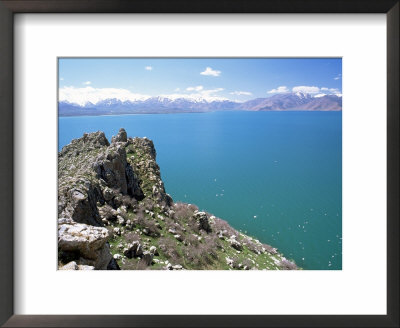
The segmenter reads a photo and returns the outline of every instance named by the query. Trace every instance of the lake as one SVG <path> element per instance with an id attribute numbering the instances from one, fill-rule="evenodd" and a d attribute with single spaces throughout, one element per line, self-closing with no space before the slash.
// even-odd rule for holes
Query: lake
<path id="1" fill-rule="evenodd" d="M 157 159 L 166 190 L 176 201 L 191 203 L 227 221 L 235 228 L 279 249 L 288 258 L 293 259 L 303 269 L 342 270 L 342 112 L 265 112 L 223 111 L 207 113 L 66 117 L 59 117 L 59 150 L 73 139 L 81 137 L 84 132 L 104 131 L 109 140 L 121 127 L 125 128 L 129 136 L 147 137 L 153 140 L 157 153 Z"/>

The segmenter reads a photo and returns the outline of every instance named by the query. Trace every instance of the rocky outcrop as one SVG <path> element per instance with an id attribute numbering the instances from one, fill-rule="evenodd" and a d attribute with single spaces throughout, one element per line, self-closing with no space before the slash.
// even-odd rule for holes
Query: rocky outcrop
<path id="1" fill-rule="evenodd" d="M 61 261 L 72 257 L 80 265 L 89 265 L 97 269 L 117 268 L 116 264 L 109 265 L 112 259 L 108 242 L 109 234 L 107 229 L 103 227 L 109 221 L 118 218 L 118 213 L 115 208 L 121 205 L 124 201 L 130 204 L 142 199 L 143 193 L 139 185 L 139 180 L 135 174 L 132 167 L 128 162 L 125 149 L 127 138 L 125 130 L 121 129 L 110 145 L 103 132 L 84 134 L 82 138 L 76 139 L 62 149 L 59 155 L 59 187 L 58 204 L 59 226 L 59 252 Z"/>
<path id="2" fill-rule="evenodd" d="M 97 157 L 93 165 L 93 169 L 96 173 L 98 178 L 104 180 L 105 183 L 109 188 L 117 190 L 123 195 L 129 195 L 138 199 L 143 199 L 143 193 L 139 185 L 139 181 L 135 175 L 131 165 L 127 163 L 127 158 L 125 148 L 126 147 L 118 143 L 112 143 L 106 150 Z"/>
<path id="3" fill-rule="evenodd" d="M 121 128 L 117 135 L 112 138 L 110 144 L 102 132 L 84 134 L 82 138 L 76 139 L 62 149 L 58 157 L 58 262 L 60 270 L 116 270 L 149 269 L 172 270 L 199 269 L 232 269 L 239 270 L 262 269 L 298 269 L 295 264 L 285 258 L 274 248 L 235 230 L 226 222 L 204 211 L 200 211 L 195 205 L 174 202 L 166 192 L 156 160 L 156 152 L 153 142 L 146 138 L 128 138 L 126 131 Z"/>
<path id="4" fill-rule="evenodd" d="M 145 137 L 146 138 L 129 138 L 128 140 L 127 151 L 128 163 L 130 163 L 140 182 L 141 187 L 145 196 L 154 200 L 159 204 L 163 206 L 171 206 L 173 203 L 172 199 L 165 191 L 164 184 L 161 178 L 160 169 L 156 161 L 156 152 L 153 141 Z"/>
<path id="5" fill-rule="evenodd" d="M 112 137 L 112 143 L 123 142 L 121 143 L 127 142 L 127 134 L 125 130 L 126 129 L 121 128 L 118 133 L 117 135 Z"/>

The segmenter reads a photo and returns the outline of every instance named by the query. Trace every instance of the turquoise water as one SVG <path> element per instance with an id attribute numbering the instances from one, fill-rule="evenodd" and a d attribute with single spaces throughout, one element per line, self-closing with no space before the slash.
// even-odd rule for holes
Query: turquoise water
<path id="1" fill-rule="evenodd" d="M 82 137 L 83 132 L 104 131 L 109 139 L 122 127 L 126 129 L 129 136 L 147 137 L 153 140 L 157 151 L 157 158 L 166 190 L 177 201 L 192 203 L 228 221 L 233 227 L 277 248 L 287 257 L 295 260 L 297 264 L 305 269 L 342 269 L 342 112 L 214 112 L 207 113 L 76 117 L 59 117 L 59 150 L 74 138 Z"/>

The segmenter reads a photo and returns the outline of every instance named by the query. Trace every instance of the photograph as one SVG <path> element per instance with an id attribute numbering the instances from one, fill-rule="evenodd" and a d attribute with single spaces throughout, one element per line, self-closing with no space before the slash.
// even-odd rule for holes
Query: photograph
<path id="1" fill-rule="evenodd" d="M 342 270 L 342 58 L 184 57 L 58 57 L 58 75 L 54 79 L 58 94 L 58 251 L 57 266 L 59 270 Z"/>

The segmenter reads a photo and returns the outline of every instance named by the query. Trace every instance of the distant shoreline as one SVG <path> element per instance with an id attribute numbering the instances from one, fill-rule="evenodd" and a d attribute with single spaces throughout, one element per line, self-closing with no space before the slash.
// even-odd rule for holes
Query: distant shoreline
<path id="1" fill-rule="evenodd" d="M 342 112 L 341 108 L 340 110 L 266 110 L 262 111 L 244 110 L 229 110 L 207 111 L 193 111 L 171 112 L 158 112 L 124 113 L 117 113 L 119 114 L 113 113 L 85 114 L 71 115 L 59 114 L 58 117 L 89 117 L 96 116 L 94 117 L 101 116 L 117 116 L 140 115 L 166 115 L 173 114 L 171 115 L 178 114 L 201 114 L 221 112 Z"/>

